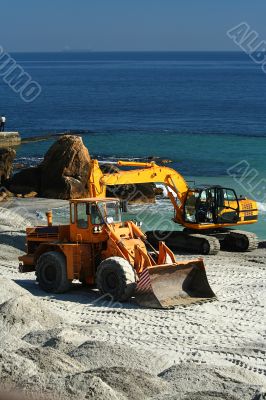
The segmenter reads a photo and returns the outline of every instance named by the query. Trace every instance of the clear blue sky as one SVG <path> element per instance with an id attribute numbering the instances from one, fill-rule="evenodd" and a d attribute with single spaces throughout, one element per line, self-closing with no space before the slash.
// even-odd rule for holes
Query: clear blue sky
<path id="1" fill-rule="evenodd" d="M 0 25 L 0 44 L 10 51 L 54 51 L 66 49 L 89 49 L 97 51 L 146 50 L 237 50 L 235 46 L 226 36 L 226 30 L 245 20 L 260 34 L 262 40 L 266 40 L 266 0 L 1 0 L 0 5 L 1 20 Z"/>

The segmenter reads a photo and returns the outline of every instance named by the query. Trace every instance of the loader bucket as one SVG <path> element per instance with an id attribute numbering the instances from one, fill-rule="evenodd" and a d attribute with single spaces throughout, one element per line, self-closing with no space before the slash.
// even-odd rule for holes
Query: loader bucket
<path id="1" fill-rule="evenodd" d="M 135 297 L 137 303 L 142 306 L 150 308 L 172 308 L 178 305 L 186 305 L 200 301 L 207 298 L 209 299 L 216 296 L 209 285 L 203 261 L 201 260 L 194 260 L 189 262 L 161 265 L 145 268 L 143 272 L 140 275 L 136 290 Z"/>

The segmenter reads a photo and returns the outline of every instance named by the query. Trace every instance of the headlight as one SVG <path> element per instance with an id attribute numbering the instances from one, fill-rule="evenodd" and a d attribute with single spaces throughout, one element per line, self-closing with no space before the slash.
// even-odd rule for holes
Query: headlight
<path id="1" fill-rule="evenodd" d="M 93 232 L 95 233 L 99 233 L 102 232 L 102 227 L 100 226 L 96 226 L 93 228 Z"/>

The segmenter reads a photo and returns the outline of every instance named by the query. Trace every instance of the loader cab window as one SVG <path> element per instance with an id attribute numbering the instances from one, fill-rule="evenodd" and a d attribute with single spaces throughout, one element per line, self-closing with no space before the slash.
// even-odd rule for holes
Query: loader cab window
<path id="1" fill-rule="evenodd" d="M 76 209 L 77 215 L 77 227 L 83 229 L 89 228 L 88 227 L 88 220 L 86 203 L 77 203 Z"/>
<path id="2" fill-rule="evenodd" d="M 92 225 L 97 225 L 104 224 L 104 222 L 102 216 L 96 203 L 91 203 L 93 204 L 90 204 L 89 203 L 87 212 L 90 216 Z"/>
<path id="3" fill-rule="evenodd" d="M 120 223 L 121 221 L 121 212 L 120 203 L 117 201 L 110 201 L 106 202 L 98 202 L 97 204 L 101 215 L 105 223 Z"/>

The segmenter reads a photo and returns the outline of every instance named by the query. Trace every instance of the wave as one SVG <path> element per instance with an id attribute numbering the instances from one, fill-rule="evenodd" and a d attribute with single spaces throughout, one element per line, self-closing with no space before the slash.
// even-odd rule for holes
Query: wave
<path id="1" fill-rule="evenodd" d="M 266 203 L 257 202 L 259 203 L 257 203 L 258 205 L 258 209 L 261 215 L 262 214 L 266 214 Z"/>
<path id="2" fill-rule="evenodd" d="M 28 168 L 37 166 L 39 164 L 43 161 L 43 157 L 39 156 L 31 156 L 27 157 L 18 157 L 15 159 L 14 168 L 16 170 L 24 168 Z"/>

